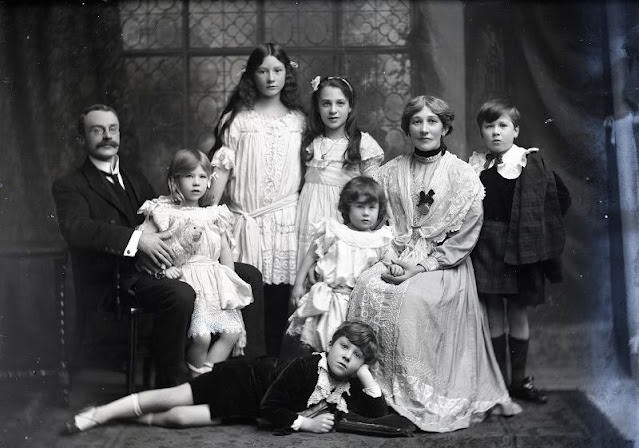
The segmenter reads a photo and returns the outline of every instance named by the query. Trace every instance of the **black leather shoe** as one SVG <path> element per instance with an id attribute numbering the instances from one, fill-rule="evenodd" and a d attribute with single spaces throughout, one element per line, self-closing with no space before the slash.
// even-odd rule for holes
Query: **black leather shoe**
<path id="1" fill-rule="evenodd" d="M 547 396 L 541 391 L 535 387 L 532 377 L 525 377 L 522 381 L 519 386 L 510 388 L 510 395 L 515 398 L 539 404 L 543 404 L 547 403 Z"/>

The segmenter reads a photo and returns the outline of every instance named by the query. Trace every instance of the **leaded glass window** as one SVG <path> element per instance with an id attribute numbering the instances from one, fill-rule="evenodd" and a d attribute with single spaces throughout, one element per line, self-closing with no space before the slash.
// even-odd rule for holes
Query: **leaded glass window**
<path id="1" fill-rule="evenodd" d="M 213 142 L 213 128 L 249 54 L 257 43 L 272 41 L 282 45 L 292 59 L 299 63 L 298 79 L 302 101 L 308 101 L 311 92 L 309 81 L 316 75 L 342 75 L 348 77 L 354 86 L 358 100 L 357 109 L 360 126 L 371 133 L 391 156 L 398 153 L 405 144 L 399 125 L 402 108 L 410 93 L 410 49 L 407 41 L 411 25 L 411 6 L 409 0 L 367 0 L 345 1 L 290 0 L 148 1 L 121 1 L 120 9 L 129 91 L 133 93 L 130 103 L 134 109 L 137 131 L 144 147 L 158 155 L 154 162 L 156 171 L 162 171 L 176 148 L 188 146 L 208 150 Z"/>

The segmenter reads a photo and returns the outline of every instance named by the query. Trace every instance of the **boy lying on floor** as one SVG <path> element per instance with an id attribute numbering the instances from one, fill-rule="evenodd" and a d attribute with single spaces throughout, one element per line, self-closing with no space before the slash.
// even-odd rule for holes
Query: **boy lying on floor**
<path id="1" fill-rule="evenodd" d="M 296 359 L 283 365 L 276 358 L 264 357 L 249 361 L 242 359 L 232 359 L 215 365 L 212 371 L 176 387 L 146 391 L 130 395 L 102 406 L 85 409 L 64 425 L 67 433 L 81 432 L 116 419 L 131 419 L 144 424 L 173 427 L 198 426 L 217 424 L 224 418 L 263 418 L 279 429 L 286 431 L 304 431 L 323 433 L 331 431 L 335 423 L 334 412 L 353 413 L 369 418 L 380 417 L 388 412 L 379 386 L 369 370 L 369 365 L 377 360 L 377 339 L 371 327 L 363 323 L 346 321 L 334 333 L 328 351 Z"/>

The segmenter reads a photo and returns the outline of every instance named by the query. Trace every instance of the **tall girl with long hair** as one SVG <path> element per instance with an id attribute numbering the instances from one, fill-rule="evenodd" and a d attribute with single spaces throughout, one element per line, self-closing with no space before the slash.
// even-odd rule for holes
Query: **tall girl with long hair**
<path id="1" fill-rule="evenodd" d="M 312 96 L 307 127 L 302 144 L 302 157 L 306 165 L 304 185 L 301 191 L 296 221 L 298 232 L 298 252 L 297 261 L 300 266 L 312 241 L 313 232 L 312 225 L 318 223 L 321 219 L 330 217 L 341 219 L 337 206 L 341 189 L 349 180 L 361 175 L 370 175 L 383 162 L 384 154 L 382 149 L 372 137 L 358 128 L 355 117 L 355 93 L 351 83 L 343 77 L 329 76 L 321 79 L 317 76 L 311 83 L 314 89 Z"/>
<path id="2" fill-rule="evenodd" d="M 288 315 L 288 299 L 296 272 L 297 238 L 295 219 L 302 174 L 300 151 L 305 119 L 298 102 L 296 75 L 296 65 L 278 44 L 266 43 L 255 48 L 250 55 L 240 80 L 233 92 L 216 126 L 216 141 L 210 153 L 214 170 L 213 200 L 216 205 L 223 197 L 234 216 L 233 233 L 238 245 L 237 261 L 254 265 L 261 271 L 265 285 L 265 331 L 267 352 L 272 355 L 278 354 Z"/>

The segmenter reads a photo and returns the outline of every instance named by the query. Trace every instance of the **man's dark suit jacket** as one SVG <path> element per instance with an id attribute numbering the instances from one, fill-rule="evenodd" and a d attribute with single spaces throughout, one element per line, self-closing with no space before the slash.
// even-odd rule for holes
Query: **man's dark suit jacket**
<path id="1" fill-rule="evenodd" d="M 57 217 L 61 232 L 70 247 L 77 296 L 90 309 L 113 310 L 113 301 L 116 283 L 120 278 L 125 285 L 134 283 L 137 274 L 133 264 L 133 258 L 122 256 L 136 226 L 143 222 L 144 217 L 134 213 L 145 200 L 154 198 L 155 194 L 152 187 L 142 174 L 120 166 L 120 172 L 125 184 L 127 193 L 135 204 L 135 211 L 123 206 L 113 186 L 88 158 L 82 166 L 68 175 L 56 181 L 53 186 L 53 193 L 57 209 Z"/>
<path id="2" fill-rule="evenodd" d="M 79 315 L 89 311 L 102 310 L 115 311 L 114 299 L 117 282 L 121 279 L 122 289 L 126 289 L 135 282 L 139 274 L 134 267 L 134 258 L 122 256 L 136 225 L 143 222 L 143 215 L 134 214 L 144 201 L 156 197 L 153 189 L 142 173 L 124 168 L 121 160 L 120 169 L 127 191 L 136 206 L 133 212 L 122 206 L 113 187 L 88 158 L 82 166 L 53 184 L 53 193 L 57 209 L 57 219 L 63 236 L 70 247 Z M 235 269 L 239 276 L 251 285 L 255 302 L 242 311 L 247 329 L 248 346 L 245 351 L 248 356 L 258 356 L 264 353 L 264 317 L 262 279 L 259 271 L 255 267 L 235 262 Z"/>

